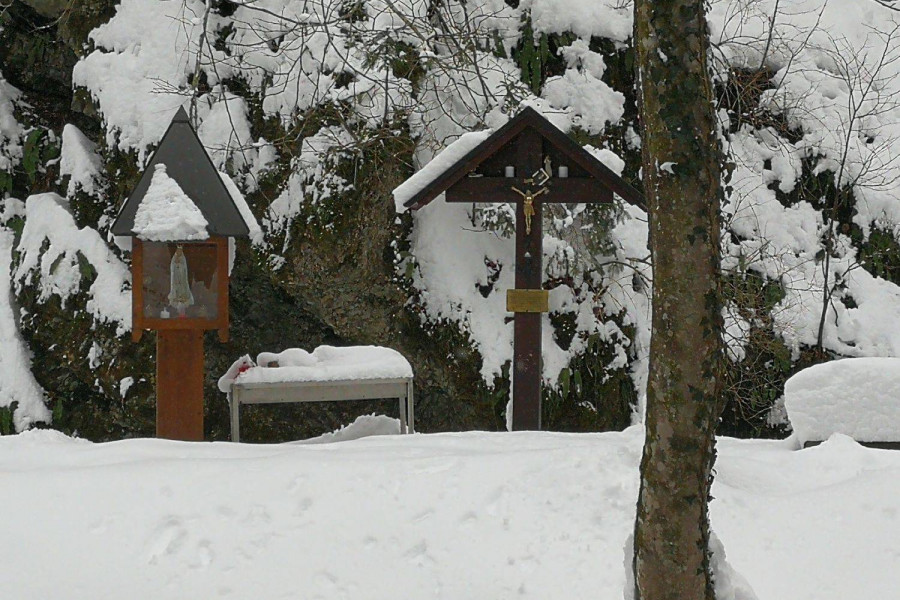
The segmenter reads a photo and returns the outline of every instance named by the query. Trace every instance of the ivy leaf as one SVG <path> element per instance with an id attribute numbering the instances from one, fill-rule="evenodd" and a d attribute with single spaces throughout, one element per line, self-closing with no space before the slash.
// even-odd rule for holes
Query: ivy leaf
<path id="1" fill-rule="evenodd" d="M 30 182 L 32 183 L 40 165 L 40 142 L 45 132 L 43 129 L 34 129 L 28 135 L 24 144 L 22 164 Z"/>

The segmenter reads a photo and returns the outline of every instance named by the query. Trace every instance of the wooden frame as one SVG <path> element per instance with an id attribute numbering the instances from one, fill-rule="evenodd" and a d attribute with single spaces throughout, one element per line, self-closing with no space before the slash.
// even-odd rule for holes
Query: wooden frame
<path id="1" fill-rule="evenodd" d="M 145 330 L 218 330 L 218 337 L 223 342 L 227 342 L 229 325 L 228 296 L 229 283 L 228 266 L 229 261 L 228 238 L 216 237 L 201 241 L 185 241 L 183 245 L 212 245 L 216 247 L 216 270 L 221 274 L 218 278 L 217 297 L 217 315 L 214 319 L 194 318 L 166 319 L 146 317 L 143 310 L 144 298 L 143 290 L 144 268 L 144 251 L 143 242 L 134 236 L 132 246 L 132 340 L 136 342 L 140 340 Z"/>
<path id="2" fill-rule="evenodd" d="M 366 400 L 398 398 L 399 402 L 401 433 L 414 433 L 414 411 L 413 378 L 368 379 L 323 381 L 233 383 L 228 397 L 231 419 L 232 442 L 240 442 L 240 405 L 245 404 L 260 404 L 331 401 Z"/>
<path id="3" fill-rule="evenodd" d="M 556 150 L 584 170 L 588 176 L 595 179 L 589 183 L 583 178 L 574 178 L 567 180 L 554 179 L 554 185 L 559 185 L 567 194 L 571 195 L 573 203 L 584 202 L 583 195 L 588 186 L 593 186 L 593 196 L 597 197 L 597 184 L 606 188 L 608 201 L 612 202 L 612 192 L 616 193 L 629 203 L 645 209 L 644 201 L 641 194 L 564 133 L 549 122 L 531 107 L 525 107 L 522 111 L 426 186 L 404 204 L 405 208 L 416 210 L 428 204 L 443 192 L 447 192 L 446 198 L 448 202 L 480 202 L 491 201 L 500 202 L 509 201 L 504 196 L 508 195 L 509 178 L 478 178 L 481 184 L 474 189 L 464 179 L 486 160 L 528 129 L 533 130 Z M 485 199 L 486 191 L 482 188 L 484 184 L 496 186 L 498 194 Z"/>

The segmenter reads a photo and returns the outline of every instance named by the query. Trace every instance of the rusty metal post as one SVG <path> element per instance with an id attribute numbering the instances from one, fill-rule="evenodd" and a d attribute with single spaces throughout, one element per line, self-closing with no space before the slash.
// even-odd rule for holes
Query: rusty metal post
<path id="1" fill-rule="evenodd" d="M 204 437 L 203 416 L 203 392 L 204 364 L 203 331 L 198 329 L 184 330 L 173 329 L 157 331 L 157 405 L 156 434 L 158 438 L 189 441 L 202 441 Z"/>

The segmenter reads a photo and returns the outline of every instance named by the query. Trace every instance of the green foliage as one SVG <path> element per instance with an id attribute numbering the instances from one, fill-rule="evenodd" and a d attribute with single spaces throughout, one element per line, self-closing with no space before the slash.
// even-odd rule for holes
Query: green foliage
<path id="1" fill-rule="evenodd" d="M 741 437 L 782 437 L 785 433 L 784 426 L 770 419 L 771 412 L 782 395 L 784 383 L 796 370 L 790 350 L 774 332 L 772 314 L 776 307 L 785 297 L 785 291 L 779 282 L 765 279 L 753 271 L 742 271 L 726 275 L 723 282 L 723 296 L 749 327 L 742 339 L 743 357 L 736 361 L 728 361 L 723 386 L 725 408 L 717 430 L 719 434 Z"/>
<path id="2" fill-rule="evenodd" d="M 46 172 L 46 164 L 55 159 L 59 158 L 61 150 L 59 139 L 51 139 L 45 128 L 38 127 L 31 130 L 26 136 L 23 146 L 23 154 L 21 164 L 30 185 L 34 186 L 39 176 Z"/>
<path id="3" fill-rule="evenodd" d="M 862 266 L 874 276 L 883 278 L 896 284 L 900 284 L 900 244 L 892 233 L 879 229 L 874 229 L 865 244 L 861 244 L 859 251 L 859 260 Z"/>
<path id="4" fill-rule="evenodd" d="M 13 415 L 18 405 L 18 401 L 14 401 L 8 406 L 0 407 L 0 435 L 7 435 L 16 434 L 13 421 Z"/>
<path id="5" fill-rule="evenodd" d="M 560 431 L 594 431 L 621 430 L 629 425 L 637 403 L 637 395 L 628 367 L 609 368 L 616 358 L 616 344 L 621 342 L 602 340 L 598 334 L 593 334 L 587 338 L 585 350 L 573 359 L 568 367 L 561 370 L 556 388 L 545 388 L 543 392 L 542 425 L 546 429 Z M 627 336 L 633 335 L 633 328 L 621 327 Z M 561 317 L 551 314 L 551 320 L 558 323 Z M 622 317 L 614 317 L 617 321 Z"/>
<path id="6" fill-rule="evenodd" d="M 521 79 L 531 90 L 535 95 L 539 94 L 547 78 L 553 76 L 562 74 L 565 70 L 565 64 L 558 52 L 559 48 L 569 45 L 578 37 L 571 33 L 557 34 L 536 34 L 529 16 L 523 22 L 519 44 L 513 50 L 512 57 L 520 69 Z"/>
<path id="7" fill-rule="evenodd" d="M 13 176 L 11 172 L 5 171 L 0 171 L 0 194 L 11 194 L 13 190 Z"/>
<path id="8" fill-rule="evenodd" d="M 96 322 L 87 308 L 89 297 L 86 291 L 96 276 L 96 269 L 81 252 L 73 255 L 62 255 L 50 266 L 53 271 L 65 260 L 75 260 L 81 279 L 79 292 L 67 298 L 64 305 L 58 295 L 43 299 L 40 292 L 41 274 L 39 270 L 32 271 L 30 279 L 17 290 L 16 299 L 21 312 L 20 331 L 33 354 L 32 371 L 39 384 L 46 390 L 52 415 L 52 426 L 61 431 L 99 441 L 152 433 L 154 415 L 152 337 L 137 345 L 117 336 L 115 324 Z M 139 381 L 129 391 L 127 400 L 119 397 L 119 382 L 128 375 Z M 100 364 L 92 368 L 87 356 L 94 343 L 99 346 Z M 48 251 L 46 240 L 40 252 Z M 22 220 L 16 217 L 9 224 Z"/>

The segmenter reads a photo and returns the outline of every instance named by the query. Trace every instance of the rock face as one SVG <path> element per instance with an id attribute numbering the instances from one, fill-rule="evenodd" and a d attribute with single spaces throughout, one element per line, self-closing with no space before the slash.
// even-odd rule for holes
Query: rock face
<path id="1" fill-rule="evenodd" d="M 477 374 L 478 358 L 456 331 L 446 332 L 442 342 L 427 334 L 406 306 L 406 297 L 395 276 L 391 243 L 397 233 L 391 196 L 372 191 L 346 199 L 350 208 L 333 229 L 298 228 L 284 267 L 273 272 L 263 255 L 241 242 L 231 285 L 231 341 L 222 345 L 210 334 L 206 344 L 206 438 L 227 439 L 230 431 L 225 397 L 214 387 L 217 376 L 242 353 L 298 347 L 310 349 L 322 344 L 374 344 L 396 347 L 414 363 L 417 376 L 418 423 L 420 429 L 502 428 L 502 403 L 496 404 Z M 58 298 L 42 299 L 37 277 L 18 289 L 17 299 L 23 313 L 22 332 L 34 352 L 33 367 L 54 415 L 53 426 L 97 441 L 153 434 L 155 415 L 155 336 L 148 335 L 137 345 L 108 327 L 97 327 L 85 310 L 87 299 L 83 292 L 62 303 Z M 89 136 L 102 142 L 100 117 L 81 91 L 72 91 L 71 72 L 90 30 L 110 16 L 114 3 L 103 1 L 71 2 L 17 2 L 4 16 L 0 72 L 22 91 L 34 108 L 26 117 L 38 130 L 60 132 L 65 123 L 75 123 Z M 286 440 L 315 435 L 339 427 L 361 413 L 397 411 L 392 400 L 333 404 L 250 408 L 243 418 L 246 440 Z M 100 146 L 109 180 L 102 199 L 79 194 L 68 200 L 80 226 L 95 227 L 114 213 L 118 200 L 132 189 L 140 174 L 134 157 Z M 65 182 L 58 181 L 58 167 L 51 164 L 38 179 L 16 174 L 13 195 L 22 198 L 41 191 L 56 191 L 65 195 Z M 389 189 L 407 176 L 394 162 L 384 161 L 369 165 Z M 81 291 L 89 288 L 96 274 L 82 256 Z"/>
<path id="2" fill-rule="evenodd" d="M 206 344 L 205 418 L 207 439 L 224 440 L 230 435 L 226 397 L 215 388 L 216 379 L 239 355 L 297 347 L 310 350 L 321 344 L 350 345 L 369 344 L 393 347 L 410 359 L 416 374 L 417 430 L 504 429 L 509 377 L 499 377 L 492 389 L 480 377 L 481 358 L 455 324 L 425 324 L 413 302 L 410 284 L 397 270 L 400 240 L 406 239 L 412 226 L 408 218 L 398 220 L 389 191 L 411 174 L 413 137 L 403 126 L 394 128 L 364 152 L 365 159 L 352 166 L 354 181 L 363 182 L 337 197 L 338 207 L 328 222 L 300 219 L 291 225 L 282 263 L 275 266 L 266 251 L 240 242 L 231 289 L 231 340 L 223 345 L 209 334 Z M 73 123 L 98 145 L 106 176 L 102 191 L 92 197 L 80 191 L 66 198 L 78 226 L 99 230 L 103 237 L 119 203 L 135 186 L 141 169 L 136 156 L 105 145 L 101 117 L 85 90 L 72 90 L 72 68 L 89 44 L 88 33 L 115 13 L 114 0 L 54 1 L 31 0 L 14 4 L 0 19 L 0 73 L 22 91 L 31 108 L 16 116 L 39 133 L 31 149 L 38 167 L 14 171 L 11 196 L 22 199 L 44 190 L 66 195 L 67 181 L 59 176 L 59 135 L 65 123 Z M 23 279 L 15 295 L 22 312 L 21 331 L 34 353 L 33 371 L 46 392 L 56 428 L 98 441 L 153 434 L 155 415 L 155 335 L 145 335 L 139 344 L 90 318 L 87 291 L 97 271 L 83 255 L 78 258 L 79 292 L 65 299 L 42 297 L 39 276 Z M 635 393 L 625 368 L 620 376 L 577 379 L 563 392 L 546 390 L 544 421 L 548 427 L 575 430 L 623 427 L 629 423 Z M 378 412 L 397 414 L 393 400 L 383 401 L 252 407 L 241 416 L 245 438 L 251 441 L 279 441 L 311 436 L 339 427 L 360 414 Z M 269 197 L 287 181 L 291 166 L 287 158 L 271 179 L 260 184 Z M 575 390 L 603 395 L 601 415 L 581 406 L 575 398 Z M 602 372 L 600 349 L 580 363 L 584 373 Z M 252 120 L 253 136 L 276 137 L 265 118 Z M 267 203 L 263 190 L 248 198 L 260 218 Z M 21 221 L 13 219 L 4 223 L 21 233 Z M 127 264 L 127 253 L 115 252 Z"/>
<path id="3" fill-rule="evenodd" d="M 59 18 L 73 3 L 68 0 L 21 0 L 22 3 L 30 7 L 36 12 L 42 16 L 47 18 L 54 19 Z"/>

